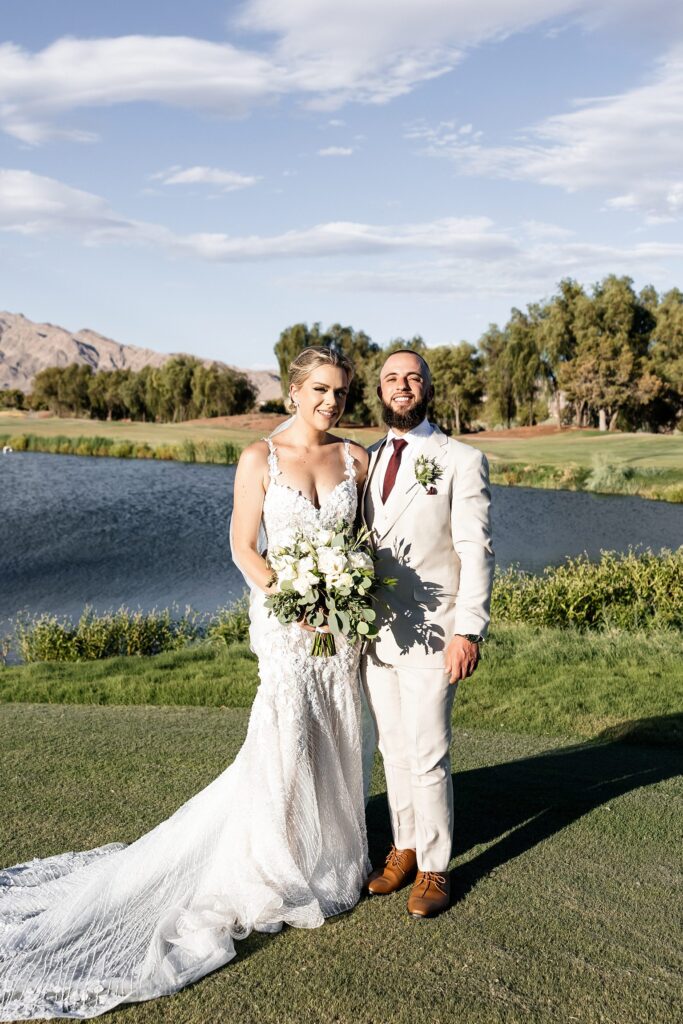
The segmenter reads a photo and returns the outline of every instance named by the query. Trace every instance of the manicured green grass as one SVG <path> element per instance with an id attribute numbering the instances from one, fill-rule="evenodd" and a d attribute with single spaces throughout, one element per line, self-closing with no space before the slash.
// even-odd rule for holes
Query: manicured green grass
<path id="1" fill-rule="evenodd" d="M 673 435 L 649 434 L 602 433 L 595 431 L 568 431 L 535 438 L 507 438 L 504 430 L 499 437 L 488 437 L 479 442 L 474 434 L 471 440 L 494 460 L 550 465 L 564 465 L 571 463 L 591 468 L 595 459 L 601 457 L 610 462 L 624 463 L 631 466 L 678 470 L 683 466 L 683 433 L 679 432 Z"/>
<path id="2" fill-rule="evenodd" d="M 675 719 L 667 719 L 683 706 L 683 635 L 679 632 L 632 633 L 624 632 L 582 634 L 569 630 L 499 625 L 485 646 L 483 659 L 474 677 L 461 684 L 453 718 L 458 727 L 497 729 L 523 733 L 594 738 L 606 729 L 626 729 L 634 719 L 660 718 L 661 735 L 650 737 L 662 742 L 679 742 L 683 737 L 674 733 Z M 258 684 L 256 661 L 244 644 L 219 649 L 204 645 L 147 658 L 122 658 L 82 663 L 37 663 L 0 670 L 0 702 L 30 702 L 64 704 L 139 705 L 177 705 L 249 708 Z"/>
<path id="3" fill-rule="evenodd" d="M 456 839 L 452 868 L 453 906 L 436 921 L 420 924 L 406 917 L 405 893 L 361 902 L 355 910 L 312 931 L 288 929 L 278 936 L 253 935 L 238 945 L 238 960 L 176 996 L 121 1009 L 115 1019 L 129 1024 L 358 1024 L 556 1024 L 570 1022 L 628 1024 L 674 1024 L 683 998 L 676 889 L 681 880 L 679 828 L 683 797 L 679 780 L 680 755 L 667 749 L 610 742 L 576 743 L 481 729 L 457 729 L 453 743 Z M 168 815 L 231 763 L 244 737 L 248 712 L 244 709 L 79 707 L 16 704 L 0 707 L 3 813 L 0 817 L 0 847 L 4 864 L 117 840 L 132 841 Z M 372 857 L 378 863 L 389 840 L 383 776 L 377 767 L 368 815 Z"/>
<path id="4" fill-rule="evenodd" d="M 205 442 L 229 442 L 241 448 L 264 435 L 264 428 L 227 427 L 219 422 L 157 423 L 106 421 L 69 417 L 64 418 L 50 417 L 38 418 L 24 414 L 0 412 L 0 435 L 32 434 L 38 437 L 52 437 L 61 435 L 68 438 L 85 437 L 103 437 L 118 441 L 130 441 L 149 444 L 153 447 L 169 445 L 181 445 L 184 441 Z M 383 431 L 349 428 L 344 427 L 344 435 L 368 444 L 382 435 Z M 269 415 L 269 431 L 284 420 L 284 416 Z M 263 414 L 254 414 L 256 418 L 263 419 Z"/>
<path id="5" fill-rule="evenodd" d="M 471 443 L 485 451 L 490 461 L 492 482 L 505 485 L 518 485 L 554 489 L 590 490 L 602 493 L 623 493 L 661 500 L 683 502 L 683 435 L 609 434 L 587 431 L 570 431 L 537 438 L 507 438 L 503 430 L 499 438 L 471 439 Z"/>

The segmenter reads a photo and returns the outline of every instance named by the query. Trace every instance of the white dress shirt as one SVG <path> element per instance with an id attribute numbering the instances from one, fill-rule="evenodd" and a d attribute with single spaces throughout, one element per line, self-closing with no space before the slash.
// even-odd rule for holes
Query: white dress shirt
<path id="1" fill-rule="evenodd" d="M 414 463 L 421 450 L 424 440 L 432 434 L 433 428 L 426 418 L 421 423 L 406 434 L 399 434 L 390 428 L 387 435 L 387 442 L 382 450 L 376 472 L 380 494 L 382 490 L 387 468 L 394 449 L 392 441 L 395 437 L 406 441 L 408 446 L 403 450 L 394 490 L 399 493 L 408 489 L 410 477 L 414 474 Z"/>

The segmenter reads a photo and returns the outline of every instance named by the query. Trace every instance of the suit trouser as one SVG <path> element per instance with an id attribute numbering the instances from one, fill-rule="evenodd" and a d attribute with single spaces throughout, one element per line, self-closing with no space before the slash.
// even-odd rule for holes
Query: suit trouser
<path id="1" fill-rule="evenodd" d="M 445 872 L 451 857 L 453 830 L 453 794 L 449 750 L 451 738 L 451 712 L 457 686 L 449 684 L 449 678 L 443 668 L 396 667 L 377 663 L 366 656 L 362 663 L 363 683 L 378 735 L 378 746 L 383 757 L 394 844 L 398 849 L 416 849 L 419 870 Z"/>

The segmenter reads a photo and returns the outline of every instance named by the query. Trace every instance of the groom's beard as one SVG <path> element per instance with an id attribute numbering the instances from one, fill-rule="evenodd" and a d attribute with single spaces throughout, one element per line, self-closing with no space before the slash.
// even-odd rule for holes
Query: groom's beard
<path id="1" fill-rule="evenodd" d="M 399 412 L 389 405 L 381 398 L 382 418 L 386 426 L 406 432 L 415 428 L 426 418 L 430 399 L 430 395 L 425 395 L 422 400 L 404 412 Z"/>

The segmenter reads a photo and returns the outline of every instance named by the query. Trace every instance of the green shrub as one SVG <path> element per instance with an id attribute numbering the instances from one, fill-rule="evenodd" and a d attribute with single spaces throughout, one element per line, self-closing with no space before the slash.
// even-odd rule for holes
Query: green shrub
<path id="1" fill-rule="evenodd" d="M 174 617 L 171 609 L 132 612 L 124 607 L 98 616 L 87 606 L 76 624 L 70 618 L 61 618 L 48 614 L 33 616 L 26 614 L 18 615 L 15 633 L 15 640 L 24 662 L 53 661 L 85 661 L 124 655 L 150 655 L 181 648 L 203 635 L 203 624 L 200 616 L 188 608 L 180 617 Z"/>
<path id="2" fill-rule="evenodd" d="M 77 622 L 45 613 L 37 615 L 22 612 L 17 618 L 12 643 L 25 662 L 81 662 L 118 656 L 147 655 L 178 650 L 197 640 L 205 639 L 222 647 L 247 642 L 249 633 L 249 598 L 245 595 L 232 605 L 221 609 L 211 616 L 197 613 L 188 608 L 179 616 L 177 608 L 134 612 L 124 607 L 98 615 L 87 606 Z M 6 658 L 9 646 L 1 656 Z"/>
<path id="3" fill-rule="evenodd" d="M 604 551 L 599 562 L 592 562 L 585 556 L 567 559 L 560 567 L 547 567 L 541 575 L 534 575 L 512 568 L 496 575 L 492 600 L 492 620 L 500 622 L 519 622 L 547 626 L 573 626 L 580 629 L 614 627 L 624 629 L 683 628 L 683 547 L 674 552 L 663 551 L 659 554 L 629 552 L 626 556 Z"/>
<path id="4" fill-rule="evenodd" d="M 247 641 L 249 637 L 249 596 L 245 595 L 232 605 L 218 610 L 212 618 L 207 631 L 208 639 L 222 646 L 226 646 Z"/>
<path id="5" fill-rule="evenodd" d="M 634 470 L 631 466 L 611 463 L 602 458 L 597 458 L 585 484 L 586 490 L 594 492 L 630 494 L 635 494 L 639 490 L 638 485 L 634 478 Z"/>

